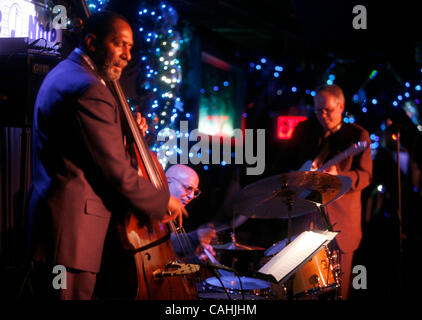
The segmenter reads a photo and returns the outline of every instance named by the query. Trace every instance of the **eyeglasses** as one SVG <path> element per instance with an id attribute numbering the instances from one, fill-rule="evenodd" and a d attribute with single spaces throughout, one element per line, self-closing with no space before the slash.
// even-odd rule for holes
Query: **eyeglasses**
<path id="1" fill-rule="evenodd" d="M 327 114 L 331 114 L 335 112 L 337 108 L 327 109 L 323 108 L 325 109 L 315 109 L 314 113 L 318 115 Z"/>
<path id="2" fill-rule="evenodd" d="M 183 182 L 176 178 L 172 177 L 169 178 L 175 180 L 182 185 L 185 190 L 190 194 L 193 193 L 194 195 L 194 197 L 198 197 L 201 193 L 201 190 L 197 188 L 190 186 L 185 185 Z"/>

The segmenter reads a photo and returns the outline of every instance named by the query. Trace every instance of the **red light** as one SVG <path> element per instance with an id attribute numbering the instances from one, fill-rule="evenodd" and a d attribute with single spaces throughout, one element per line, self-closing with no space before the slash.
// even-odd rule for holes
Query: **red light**
<path id="1" fill-rule="evenodd" d="M 301 116 L 280 116 L 278 117 L 277 126 L 277 137 L 280 139 L 285 139 L 283 140 L 291 139 L 295 128 L 299 122 L 303 121 L 307 119 L 307 117 Z"/>
<path id="2" fill-rule="evenodd" d="M 398 138 L 397 138 L 396 134 L 392 134 L 392 139 L 396 141 L 397 141 Z"/>

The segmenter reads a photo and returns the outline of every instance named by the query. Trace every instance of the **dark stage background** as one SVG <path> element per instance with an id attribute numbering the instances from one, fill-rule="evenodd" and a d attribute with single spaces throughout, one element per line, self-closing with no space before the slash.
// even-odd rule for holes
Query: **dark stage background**
<path id="1" fill-rule="evenodd" d="M 313 109 L 312 92 L 317 86 L 330 80 L 342 87 L 345 93 L 347 118 L 364 127 L 373 135 L 374 181 L 363 193 L 363 225 L 364 237 L 355 257 L 355 264 L 366 265 L 368 272 L 368 289 L 355 292 L 353 299 L 367 299 L 383 297 L 400 297 L 418 289 L 415 285 L 418 273 L 416 260 L 422 248 L 420 172 L 422 165 L 421 133 L 417 128 L 420 118 L 417 113 L 412 121 L 405 109 L 406 102 L 411 102 L 415 111 L 420 112 L 422 73 L 422 49 L 421 22 L 415 2 L 404 1 L 394 4 L 347 1 L 240 1 L 175 0 L 166 2 L 175 8 L 179 17 L 177 27 L 188 35 L 189 41 L 183 49 L 180 57 L 183 73 L 180 95 L 184 102 L 183 113 L 190 113 L 189 129 L 198 128 L 200 120 L 199 113 L 204 101 L 216 101 L 219 105 L 227 103 L 234 128 L 266 129 L 266 145 L 265 172 L 260 176 L 247 176 L 244 165 L 190 165 L 199 175 L 202 194 L 187 207 L 191 217 L 185 221 L 185 228 L 190 231 L 205 223 L 229 223 L 232 219 L 231 200 L 242 187 L 272 175 L 292 170 L 298 165 L 289 162 L 289 140 L 277 139 L 277 117 L 282 116 L 311 116 Z M 29 137 L 30 121 L 26 118 L 19 122 L 7 121 L 3 112 L 0 140 L 0 201 L 0 282 L 0 292 L 8 297 L 18 297 L 26 272 L 25 254 L 26 244 L 26 219 L 24 201 L 30 180 Z M 250 219 L 235 230 L 239 242 L 266 248 L 287 236 L 286 221 L 282 219 Z M 135 51 L 133 60 L 124 73 L 121 83 L 129 98 L 137 102 L 137 108 L 145 114 L 149 112 L 145 91 L 138 87 L 141 54 Z M 402 168 L 401 178 L 403 230 L 403 243 L 401 252 L 398 217 L 397 164 L 394 159 L 395 142 L 388 127 L 391 122 L 400 130 L 403 155 L 407 155 L 406 169 Z M 136 27 L 140 2 L 154 6 L 154 1 L 111 1 L 107 7 L 122 14 Z M 352 28 L 353 8 L 357 4 L 367 7 L 368 22 L 366 30 L 356 30 Z M 59 57 L 49 59 L 51 67 L 69 53 L 77 42 L 77 34 L 65 31 Z M 2 100 L 2 108 L 24 109 L 25 117 L 31 117 L 34 94 L 24 106 L 16 102 L 9 106 Z M 71 9 L 68 14 L 81 15 L 75 1 L 58 1 Z M 213 84 L 222 82 L 225 78 L 230 84 L 226 90 L 212 90 Z M 2 88 L 9 79 L 4 64 L 0 72 Z M 220 232 L 218 240 L 222 243 L 230 241 L 230 231 Z M 142 41 L 139 37 L 135 42 L 138 49 Z M 40 85 L 35 79 L 33 85 Z"/>

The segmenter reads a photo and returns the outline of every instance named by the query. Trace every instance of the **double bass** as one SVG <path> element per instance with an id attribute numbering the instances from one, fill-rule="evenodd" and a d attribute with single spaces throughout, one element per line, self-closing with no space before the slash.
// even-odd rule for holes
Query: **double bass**
<path id="1" fill-rule="evenodd" d="M 189 243 L 186 234 L 182 228 L 177 228 L 173 220 L 166 225 L 157 220 L 151 219 L 147 221 L 140 219 L 132 213 L 127 213 L 124 219 L 117 225 L 123 246 L 133 256 L 137 279 L 135 299 L 146 300 L 184 300 L 197 299 L 197 290 L 193 275 L 200 269 L 198 265 L 182 263 L 176 256 L 171 242 L 170 233 L 173 232 L 186 250 L 189 250 Z M 154 154 L 150 151 L 144 138 L 140 131 L 121 87 L 118 81 L 111 81 L 107 84 L 114 96 L 124 116 L 129 133 L 133 141 L 132 145 L 142 176 L 153 184 L 159 190 L 168 190 L 167 179 L 161 166 Z M 90 13 L 86 1 L 82 0 L 82 6 L 85 16 L 89 19 Z"/>
<path id="2" fill-rule="evenodd" d="M 133 253 L 133 257 L 135 261 L 138 282 L 136 299 L 185 300 L 197 298 L 197 291 L 193 278 L 190 276 L 200 270 L 198 265 L 181 263 L 176 256 L 170 238 L 170 231 L 174 232 L 178 240 L 182 242 L 182 247 L 187 252 L 189 244 L 184 230 L 176 227 L 173 221 L 169 222 L 167 226 L 156 220 L 151 219 L 146 223 L 140 220 L 133 214 L 129 213 L 124 222 L 124 228 L 120 228 L 120 233 L 122 240 Z M 138 164 L 143 177 L 147 179 L 159 190 L 168 190 L 167 180 L 163 170 L 157 159 L 149 149 L 139 129 L 120 86 L 117 81 L 113 81 L 110 85 L 121 106 L 134 140 L 133 145 Z"/>

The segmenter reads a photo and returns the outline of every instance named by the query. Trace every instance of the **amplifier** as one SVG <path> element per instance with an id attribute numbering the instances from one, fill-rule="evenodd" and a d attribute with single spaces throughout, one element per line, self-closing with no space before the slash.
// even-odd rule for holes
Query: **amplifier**
<path id="1" fill-rule="evenodd" d="M 23 127 L 32 125 L 34 105 L 38 91 L 45 76 L 61 59 L 61 55 L 49 49 L 38 48 L 34 49 L 28 44 L 28 38 L 0 38 L 0 126 L 5 127 Z"/>

